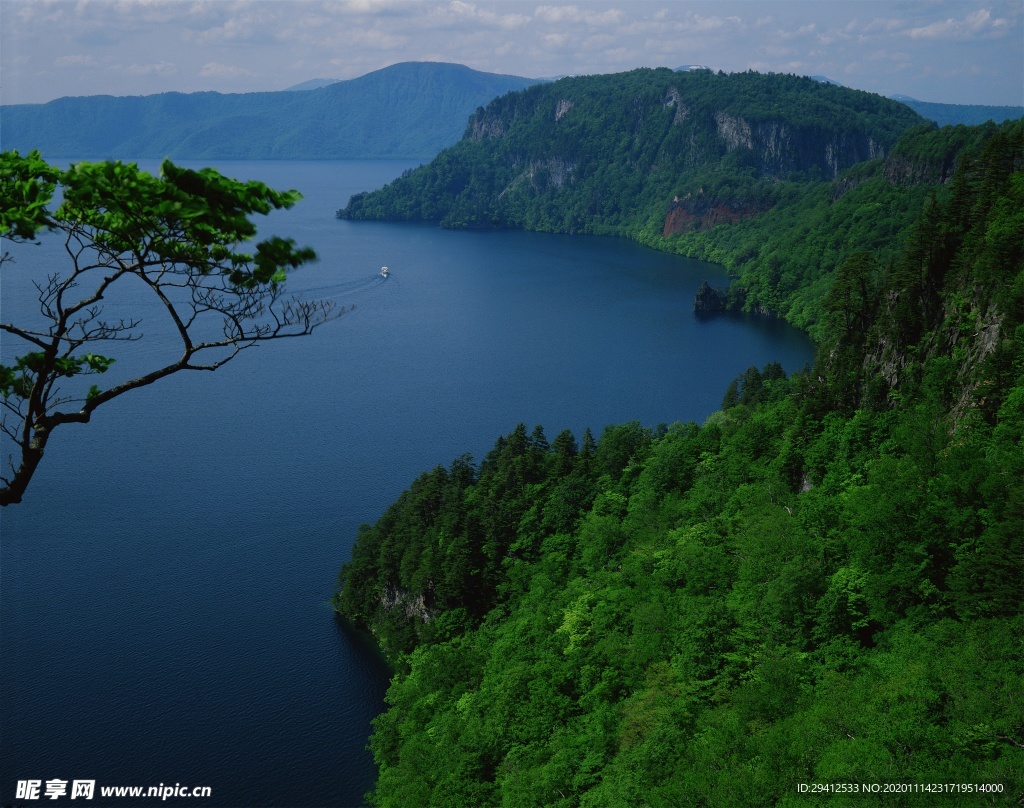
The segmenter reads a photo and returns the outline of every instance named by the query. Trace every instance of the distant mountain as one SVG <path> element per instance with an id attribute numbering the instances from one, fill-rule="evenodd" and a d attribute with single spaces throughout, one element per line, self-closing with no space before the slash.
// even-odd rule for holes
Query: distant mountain
<path id="1" fill-rule="evenodd" d="M 923 117 L 934 121 L 940 125 L 977 125 L 991 121 L 999 123 L 1024 117 L 1024 107 L 1014 106 L 964 105 L 926 102 L 904 95 L 892 95 L 891 98 L 907 105 Z"/>
<path id="2" fill-rule="evenodd" d="M 359 77 L 304 92 L 267 92 L 243 94 L 175 93 L 133 97 L 92 96 L 62 98 L 42 105 L 11 105 L 0 107 L 0 142 L 4 149 L 39 149 L 46 156 L 85 156 L 99 158 L 251 159 L 427 159 L 461 139 L 469 115 L 499 95 L 535 84 L 536 79 L 479 72 L 461 65 L 427 62 L 400 63 Z"/>

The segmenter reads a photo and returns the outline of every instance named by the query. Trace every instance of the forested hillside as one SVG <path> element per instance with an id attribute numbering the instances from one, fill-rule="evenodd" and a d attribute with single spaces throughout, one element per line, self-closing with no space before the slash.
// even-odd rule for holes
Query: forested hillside
<path id="1" fill-rule="evenodd" d="M 738 188 L 753 210 L 765 206 L 758 196 L 781 180 L 831 179 L 849 166 L 886 153 L 902 131 L 921 120 L 910 108 L 882 97 L 798 77 L 749 73 L 726 75 L 700 70 L 678 73 L 665 69 L 643 69 L 621 74 L 567 78 L 499 98 L 472 116 L 460 143 L 378 192 L 353 197 L 341 215 L 351 218 L 426 219 L 454 227 L 493 226 L 628 235 L 657 210 L 663 216 L 672 196 L 698 190 L 706 177 L 740 178 L 754 187 Z"/>
<path id="2" fill-rule="evenodd" d="M 219 159 L 427 159 L 458 140 L 473 109 L 497 96 L 531 85 L 534 79 L 478 72 L 460 65 L 437 63 L 401 63 L 354 79 L 309 91 L 235 94 L 203 93 L 171 93 L 133 97 L 100 96 L 63 98 L 42 105 L 10 105 L 0 108 L 0 137 L 5 149 L 38 150 L 48 157 Z"/>
<path id="3" fill-rule="evenodd" d="M 867 250 L 855 234 L 881 225 L 846 223 L 837 272 L 826 286 L 815 320 L 820 351 L 814 368 L 787 378 L 778 365 L 750 369 L 725 392 L 721 410 L 706 422 L 651 429 L 636 423 L 609 427 L 597 438 L 516 427 L 478 465 L 468 456 L 421 476 L 375 525 L 362 528 L 335 600 L 340 613 L 372 629 L 398 669 L 371 742 L 380 773 L 371 801 L 380 806 L 544 805 L 548 806 L 1019 805 L 1024 794 L 1024 122 L 968 131 L 942 193 L 928 193 L 900 245 Z M 951 139 L 928 131 L 904 153 L 907 171 L 945 172 Z M 847 197 L 878 178 L 873 169 L 845 176 Z M 887 199 L 859 203 L 862 218 L 889 216 Z M 853 792 L 800 794 L 799 784 L 841 785 Z M 897 784 L 898 793 L 864 794 L 869 785 Z"/>
<path id="4" fill-rule="evenodd" d="M 723 227 L 716 213 L 733 209 L 739 199 L 749 198 L 747 191 L 736 192 L 737 183 L 727 176 L 707 179 L 698 191 L 670 204 L 663 221 L 655 216 L 632 235 L 648 245 L 723 264 L 735 278 L 728 291 L 729 304 L 738 308 L 775 313 L 818 338 L 823 299 L 832 286 L 837 269 L 856 252 L 870 251 L 881 261 L 891 260 L 905 244 L 911 227 L 929 203 L 944 196 L 959 160 L 967 160 L 999 129 L 992 123 L 978 127 L 917 125 L 904 132 L 885 157 L 858 163 L 830 182 L 778 183 L 766 190 L 761 214 L 735 217 Z"/>
<path id="5" fill-rule="evenodd" d="M 730 294 L 730 306 L 775 313 L 816 335 L 821 301 L 837 268 L 857 249 L 891 258 L 929 197 L 949 180 L 958 156 L 996 127 L 935 127 L 899 102 L 802 77 L 751 73 L 724 75 L 701 69 L 680 73 L 662 69 L 560 80 L 497 99 L 472 117 L 461 142 L 377 192 L 353 196 L 340 217 L 435 220 L 448 227 L 507 227 L 626 236 L 656 248 L 721 263 L 737 276 Z"/>

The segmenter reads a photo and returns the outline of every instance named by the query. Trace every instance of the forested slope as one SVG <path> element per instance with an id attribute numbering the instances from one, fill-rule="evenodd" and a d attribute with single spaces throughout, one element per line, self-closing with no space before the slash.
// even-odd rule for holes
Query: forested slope
<path id="1" fill-rule="evenodd" d="M 923 119 L 899 102 L 801 77 L 752 73 L 724 75 L 701 70 L 678 73 L 664 68 L 637 70 L 619 74 L 566 78 L 498 98 L 471 117 L 462 141 L 380 191 L 354 196 L 341 214 L 347 218 L 434 219 L 452 227 L 501 225 L 573 232 L 628 234 L 660 206 L 661 218 L 674 195 L 700 189 L 704 177 L 746 181 L 748 187 L 738 187 L 755 207 L 761 203 L 757 196 L 782 180 L 831 179 L 851 165 L 886 154 L 902 132 Z"/>
<path id="2" fill-rule="evenodd" d="M 547 806 L 1018 805 L 1024 795 L 1024 125 L 985 129 L 969 158 L 960 159 L 946 194 L 929 199 L 899 250 L 849 253 L 822 302 L 815 368 L 787 378 L 778 365 L 749 370 L 725 392 L 722 410 L 705 422 L 653 430 L 636 423 L 607 427 L 598 439 L 517 428 L 477 465 L 467 456 L 421 476 L 375 525 L 362 528 L 335 600 L 340 613 L 372 629 L 398 668 L 371 743 L 381 773 L 371 801 L 380 806 L 543 805 Z M 843 784 L 857 793 L 800 794 L 798 784 Z M 937 793 L 935 784 L 993 785 L 991 793 Z M 900 784 L 899 793 L 864 794 L 863 785 Z"/>
<path id="3" fill-rule="evenodd" d="M 777 314 L 815 334 L 821 302 L 839 265 L 855 251 L 867 249 L 886 259 L 899 249 L 908 229 L 933 193 L 941 193 L 961 152 L 974 146 L 996 126 L 937 128 L 897 101 L 800 77 L 751 73 L 726 75 L 700 70 L 678 73 L 663 69 L 559 80 L 497 99 L 472 117 L 462 141 L 379 191 L 353 196 L 340 217 L 435 220 L 448 227 L 507 227 L 626 236 L 656 248 L 724 264 L 735 276 L 730 305 Z"/>
<path id="4" fill-rule="evenodd" d="M 960 160 L 969 160 L 1000 127 L 992 123 L 974 127 L 961 126 L 937 128 L 929 124 L 915 125 L 903 133 L 885 157 L 858 163 L 830 182 L 780 183 L 773 186 L 760 214 L 736 218 L 724 225 L 714 220 L 714 213 L 735 205 L 735 185 L 727 176 L 708 180 L 695 195 L 670 204 L 663 223 L 655 218 L 633 235 L 648 245 L 723 264 L 735 278 L 728 291 L 730 305 L 748 310 L 774 313 L 819 338 L 821 304 L 842 264 L 857 252 L 871 252 L 879 261 L 889 261 L 905 246 L 911 227 L 928 205 L 947 196 L 954 171 Z"/>

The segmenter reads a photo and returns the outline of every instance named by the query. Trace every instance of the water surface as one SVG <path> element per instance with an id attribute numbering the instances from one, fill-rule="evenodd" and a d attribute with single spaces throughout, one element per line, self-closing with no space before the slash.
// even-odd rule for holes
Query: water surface
<path id="1" fill-rule="evenodd" d="M 12 803 L 17 779 L 95 779 L 98 785 L 188 784 L 211 787 L 213 806 L 359 806 L 375 775 L 366 746 L 372 717 L 382 710 L 388 672 L 373 649 L 338 623 L 327 603 L 360 522 L 375 520 L 417 474 L 469 451 L 479 458 L 518 422 L 544 425 L 548 436 L 637 419 L 647 425 L 702 419 L 718 408 L 727 383 L 749 366 L 779 361 L 791 372 L 812 358 L 805 336 L 777 321 L 749 316 L 698 320 L 691 309 L 700 282 L 726 283 L 723 270 L 612 239 L 509 232 L 449 232 L 432 226 L 342 222 L 332 216 L 352 193 L 381 185 L 408 166 L 402 163 L 225 163 L 223 173 L 302 191 L 307 198 L 291 211 L 274 214 L 263 232 L 292 236 L 319 251 L 320 261 L 296 274 L 289 285 L 355 309 L 306 338 L 259 346 L 217 372 L 179 375 L 99 409 L 90 424 L 57 430 L 23 504 L 1 511 L 0 581 L 0 804 Z M 64 265 L 58 243 L 15 249 L 17 264 L 4 267 L 3 321 L 30 316 L 33 274 Z M 166 327 L 147 303 L 146 341 L 126 347 L 116 372 L 166 353 Z M 8 362 L 16 346 L 4 339 L 2 355 Z"/>

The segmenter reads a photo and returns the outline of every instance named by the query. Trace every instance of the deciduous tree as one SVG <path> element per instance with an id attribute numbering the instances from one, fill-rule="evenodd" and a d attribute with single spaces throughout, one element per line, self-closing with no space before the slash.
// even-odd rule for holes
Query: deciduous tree
<path id="1" fill-rule="evenodd" d="M 239 182 L 210 169 L 188 170 L 165 160 L 157 176 L 120 162 L 78 163 L 65 170 L 49 164 L 37 153 L 0 152 L 0 237 L 15 242 L 30 242 L 42 231 L 56 231 L 63 238 L 66 263 L 34 279 L 41 315 L 24 324 L 0 323 L 5 340 L 4 360 L 13 364 L 0 364 L 0 430 L 13 444 L 0 490 L 0 506 L 20 502 L 55 428 L 64 424 L 88 422 L 96 408 L 122 395 L 184 370 L 216 370 L 244 349 L 269 340 L 306 334 L 343 311 L 330 302 L 285 295 L 286 272 L 316 258 L 312 249 L 298 248 L 292 240 L 273 237 L 256 244 L 253 253 L 241 249 L 257 232 L 249 216 L 292 206 L 301 197 L 296 191 L 278 192 L 257 181 Z M 116 360 L 108 346 L 142 339 L 143 315 L 154 307 L 168 322 L 178 344 L 173 356 L 106 386 L 83 384 L 81 377 L 104 374 Z M 16 267 L 8 253 L 0 251 L 5 285 Z M 130 308 L 110 314 L 117 301 L 131 300 Z M 53 209 L 58 185 L 63 200 Z"/>

